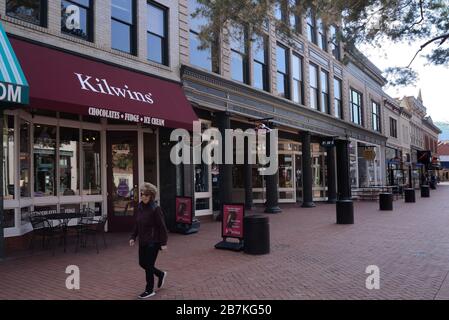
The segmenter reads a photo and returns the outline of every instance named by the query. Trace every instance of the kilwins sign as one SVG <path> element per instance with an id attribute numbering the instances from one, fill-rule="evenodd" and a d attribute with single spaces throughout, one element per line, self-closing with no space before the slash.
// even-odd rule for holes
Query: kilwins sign
<path id="1" fill-rule="evenodd" d="M 110 84 L 107 79 L 102 78 L 100 79 L 92 76 L 79 73 L 74 73 L 76 76 L 79 82 L 81 90 L 92 92 L 94 94 L 99 94 L 110 95 L 119 98 L 131 100 L 152 105 L 154 102 L 151 92 L 139 92 L 141 91 L 131 89 L 128 85 L 124 84 L 120 86 L 115 86 Z M 88 115 L 112 119 L 155 125 L 160 126 L 165 126 L 165 120 L 154 117 L 140 115 L 135 113 L 115 111 L 107 108 L 95 107 L 90 107 L 88 110 Z"/>

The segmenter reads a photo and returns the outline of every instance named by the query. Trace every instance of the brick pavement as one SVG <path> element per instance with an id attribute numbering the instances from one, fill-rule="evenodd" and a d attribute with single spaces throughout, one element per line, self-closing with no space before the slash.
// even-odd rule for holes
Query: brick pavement
<path id="1" fill-rule="evenodd" d="M 282 214 L 270 215 L 271 254 L 255 256 L 213 248 L 220 239 L 220 222 L 203 222 L 199 233 L 191 235 L 169 234 L 169 250 L 161 254 L 158 260 L 158 267 L 168 271 L 166 286 L 152 300 L 163 299 L 449 299 L 449 185 L 440 184 L 436 191 L 431 190 L 431 198 L 422 199 L 417 191 L 417 202 L 413 204 L 405 203 L 401 200 L 394 201 L 394 212 L 379 212 L 377 202 L 355 202 L 355 225 L 335 225 L 335 205 L 320 204 L 315 208 L 306 209 L 291 205 L 283 206 Z M 75 253 L 72 246 L 65 255 L 59 247 L 54 257 L 47 251 L 19 255 L 0 262 L 0 299 L 133 299 L 144 289 L 144 273 L 137 264 L 137 247 L 129 248 L 126 234 L 109 234 L 107 249 L 100 248 L 100 254 L 91 246 Z M 81 273 L 81 289 L 73 291 L 65 289 L 65 268 L 69 265 L 78 265 Z M 380 269 L 380 290 L 369 290 L 365 288 L 366 275 L 365 270 L 368 265 L 377 265 Z"/>

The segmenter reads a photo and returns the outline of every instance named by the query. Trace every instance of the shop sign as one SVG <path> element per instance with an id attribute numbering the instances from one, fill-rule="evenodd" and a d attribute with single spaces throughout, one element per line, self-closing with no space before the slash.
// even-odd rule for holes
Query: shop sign
<path id="1" fill-rule="evenodd" d="M 191 225 L 193 220 L 192 203 L 192 198 L 190 197 L 176 197 L 176 215 L 175 217 L 176 223 L 180 223 L 187 224 Z"/>
<path id="2" fill-rule="evenodd" d="M 324 140 L 321 142 L 321 146 L 324 147 L 333 147 L 335 144 L 334 140 Z"/>
<path id="3" fill-rule="evenodd" d="M 222 238 L 234 238 L 243 239 L 243 228 L 244 208 L 244 204 L 223 204 L 222 227 Z"/>
<path id="4" fill-rule="evenodd" d="M 132 122 L 158 126 L 165 126 L 165 120 L 158 118 L 146 116 L 142 116 L 138 114 L 129 113 L 125 112 L 114 111 L 109 109 L 102 108 L 90 107 L 88 110 L 88 114 L 91 116 L 104 118 L 111 119 L 122 120 Z"/>
<path id="5" fill-rule="evenodd" d="M 366 160 L 373 161 L 375 158 L 376 157 L 376 153 L 373 147 L 366 147 L 363 151 L 363 156 Z"/>

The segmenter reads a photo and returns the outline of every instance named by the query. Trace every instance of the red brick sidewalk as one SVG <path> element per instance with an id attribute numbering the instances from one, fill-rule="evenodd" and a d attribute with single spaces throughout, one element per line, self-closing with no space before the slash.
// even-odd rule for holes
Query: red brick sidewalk
<path id="1" fill-rule="evenodd" d="M 199 233 L 190 235 L 169 234 L 169 249 L 158 258 L 158 267 L 168 271 L 166 286 L 150 299 L 449 299 L 449 202 L 449 185 L 442 185 L 431 192 L 431 198 L 421 199 L 417 191 L 417 203 L 409 204 L 400 200 L 394 201 L 394 212 L 379 212 L 377 202 L 355 203 L 355 225 L 335 225 L 335 205 L 320 204 L 316 208 L 306 209 L 291 205 L 283 208 L 283 213 L 270 216 L 271 254 L 259 256 L 214 249 L 214 245 L 220 240 L 220 222 L 203 223 Z M 55 256 L 46 251 L 0 262 L 0 299 L 135 299 L 145 286 L 144 273 L 137 264 L 137 248 L 130 248 L 127 244 L 127 234 L 111 234 L 108 238 L 109 246 L 97 255 L 93 245 L 75 254 L 70 247 L 65 255 L 59 248 Z M 65 270 L 68 265 L 76 265 L 80 268 L 81 280 L 81 290 L 67 290 L 65 286 L 66 277 Z M 380 269 L 380 290 L 368 290 L 365 286 L 367 275 L 364 271 L 368 265 L 377 265 Z"/>

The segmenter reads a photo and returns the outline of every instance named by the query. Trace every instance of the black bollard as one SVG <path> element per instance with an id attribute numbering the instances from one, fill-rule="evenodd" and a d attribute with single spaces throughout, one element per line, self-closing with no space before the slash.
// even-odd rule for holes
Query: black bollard
<path id="1" fill-rule="evenodd" d="M 393 194 L 391 193 L 380 193 L 379 196 L 379 210 L 384 211 L 389 211 L 393 210 Z"/>
<path id="2" fill-rule="evenodd" d="M 414 203 L 415 201 L 415 190 L 412 188 L 406 188 L 404 189 L 405 197 L 405 202 L 408 203 Z"/>

